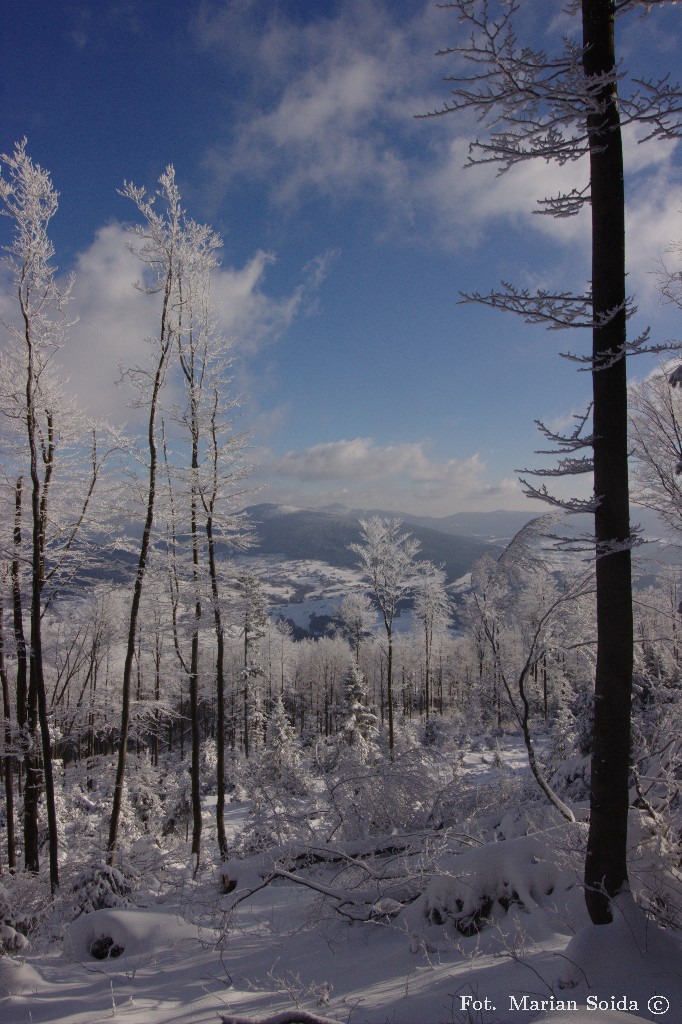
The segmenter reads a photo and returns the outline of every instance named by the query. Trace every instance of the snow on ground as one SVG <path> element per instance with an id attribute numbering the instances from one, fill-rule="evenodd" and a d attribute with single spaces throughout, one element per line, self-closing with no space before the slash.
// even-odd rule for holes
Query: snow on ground
<path id="1" fill-rule="evenodd" d="M 240 561 L 256 574 L 262 582 L 267 597 L 270 615 L 276 621 L 280 616 L 293 622 L 298 626 L 308 630 L 312 616 L 336 616 L 344 597 L 353 592 L 368 593 L 368 586 L 357 569 L 337 567 L 318 560 L 284 560 L 277 556 L 242 556 Z M 401 609 L 395 619 L 395 631 L 401 633 L 409 633 L 414 625 L 411 609 Z M 377 610 L 376 627 L 383 631 L 383 623 Z"/>
<path id="2" fill-rule="evenodd" d="M 0 957 L 0 1024 L 98 1024 L 110 1020 L 124 1024 L 218 1024 L 221 1014 L 261 1019 L 296 1006 L 346 1024 L 612 1024 L 642 1021 L 682 1022 L 682 944 L 675 931 L 661 931 L 629 901 L 620 902 L 613 925 L 596 929 L 589 924 L 580 886 L 584 825 L 547 820 L 533 835 L 524 834 L 530 817 L 512 809 L 503 817 L 497 843 L 460 839 L 439 854 L 438 869 L 416 900 L 401 909 L 393 900 L 377 903 L 372 921 L 353 921 L 339 913 L 337 902 L 322 893 L 345 886 L 362 843 L 340 846 L 345 863 L 317 863 L 296 871 L 316 889 L 280 877 L 235 903 L 263 881 L 274 854 L 262 853 L 236 864 L 237 889 L 221 895 L 219 865 L 206 862 L 195 880 L 182 860 L 186 848 L 178 842 L 160 885 L 147 888 L 147 907 L 98 911 L 78 918 L 67 927 L 63 942 L 46 940 L 18 958 Z M 235 801 L 226 808 L 226 824 L 231 837 L 242 831 L 249 801 Z M 488 753 L 467 754 L 469 772 L 495 774 Z M 111 940 L 107 959 L 92 958 L 93 942 Z M 392 854 L 375 864 L 397 874 L 398 859 Z M 206 848 L 210 846 L 213 800 L 206 805 Z M 503 754 L 514 765 L 520 752 L 511 748 Z M 482 916 L 486 925 L 479 930 L 468 925 Z M 421 852 L 416 849 L 410 865 L 418 865 Z"/>

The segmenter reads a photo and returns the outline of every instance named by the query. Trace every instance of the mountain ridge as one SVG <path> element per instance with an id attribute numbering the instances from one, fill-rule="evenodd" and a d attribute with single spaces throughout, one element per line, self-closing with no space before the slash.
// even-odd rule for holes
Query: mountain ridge
<path id="1" fill-rule="evenodd" d="M 340 507 L 314 508 L 262 503 L 244 509 L 256 530 L 257 542 L 250 550 L 253 554 L 279 555 L 292 560 L 319 560 L 340 568 L 357 568 L 358 558 L 349 545 L 363 541 L 360 520 L 377 514 L 402 520 L 405 531 L 420 543 L 419 558 L 426 559 L 444 567 L 448 581 L 452 583 L 467 573 L 475 561 L 486 551 L 491 551 L 491 544 L 476 538 L 436 529 L 417 520 L 379 511 L 344 510 Z"/>

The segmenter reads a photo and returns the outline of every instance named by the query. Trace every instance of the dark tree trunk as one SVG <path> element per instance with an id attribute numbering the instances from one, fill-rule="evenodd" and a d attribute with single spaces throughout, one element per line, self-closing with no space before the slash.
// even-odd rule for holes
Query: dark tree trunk
<path id="1" fill-rule="evenodd" d="M 387 698 L 388 723 L 389 737 L 389 750 L 392 752 L 394 748 L 394 728 L 393 705 L 393 653 L 392 630 L 387 627 L 387 690 L 386 694 Z"/>
<path id="2" fill-rule="evenodd" d="M 589 115 L 592 227 L 592 277 L 594 321 L 593 354 L 594 490 L 598 505 L 595 513 L 597 613 L 598 640 L 595 685 L 595 711 L 592 768 L 590 822 L 585 872 L 586 902 L 591 919 L 596 925 L 611 921 L 610 899 L 627 886 L 626 848 L 629 793 L 630 727 L 633 643 L 628 472 L 626 359 L 624 185 L 621 135 L 615 81 L 608 80 L 615 71 L 614 0 L 582 0 L 584 68 L 588 83 L 593 79 L 599 108 Z M 622 353 L 613 360 L 608 354 Z"/>
<path id="3" fill-rule="evenodd" d="M 191 660 L 189 678 L 189 690 L 191 733 L 191 787 L 193 828 L 192 835 L 192 855 L 194 859 L 194 872 L 198 872 L 201 846 L 202 820 L 200 776 L 200 734 L 199 711 L 199 624 L 202 613 L 201 602 L 199 598 L 199 558 L 196 511 L 196 494 L 192 493 L 191 520 L 193 576 L 195 592 L 194 626 L 191 645 Z M 193 450 L 193 468 L 198 469 L 197 449 L 195 444 Z"/>
<path id="4" fill-rule="evenodd" d="M 4 656 L 4 606 L 0 595 L 0 678 L 2 686 L 3 715 L 5 720 L 4 739 L 5 743 L 4 770 L 4 779 L 6 806 L 7 856 L 8 870 L 13 871 L 16 867 L 16 854 L 14 808 L 14 764 L 13 741 L 11 719 L 11 705 L 9 680 L 7 674 Z"/>
<path id="5" fill-rule="evenodd" d="M 35 730 L 36 716 L 34 694 L 29 695 L 28 648 L 23 627 L 23 602 L 21 590 L 20 569 L 22 534 L 21 528 L 23 479 L 19 476 L 15 489 L 14 548 L 12 567 L 13 624 L 17 661 L 16 694 L 16 714 L 24 756 L 25 785 L 23 793 L 24 847 L 24 862 L 26 870 L 37 872 L 39 868 L 38 811 L 39 794 L 39 767 L 34 757 L 35 735 L 31 735 L 31 729 Z M 34 709 L 29 713 L 29 703 Z M 21 796 L 21 773 L 19 779 Z M 38 783 L 37 790 L 34 782 Z"/>
<path id="6" fill-rule="evenodd" d="M 47 494 L 54 461 L 54 438 L 51 419 L 48 414 L 47 440 L 40 441 L 35 404 L 36 376 L 34 346 L 29 318 L 24 311 L 27 352 L 26 403 L 26 419 L 30 456 L 31 498 L 31 567 L 32 571 L 30 621 L 29 674 L 29 711 L 28 722 L 29 732 L 37 735 L 35 710 L 39 721 L 42 756 L 42 769 L 48 825 L 50 880 L 51 890 L 54 894 L 59 886 L 58 855 L 58 838 L 52 763 L 52 754 L 43 664 L 41 600 L 44 576 L 47 512 Z M 39 758 L 33 753 L 32 779 L 27 778 L 27 792 L 30 796 L 30 803 L 37 798 L 40 788 Z M 39 460 L 45 465 L 44 479 L 41 483 Z M 36 863 L 38 849 L 34 850 Z M 35 814 L 37 821 L 37 804 Z"/>
<path id="7" fill-rule="evenodd" d="M 211 513 L 206 518 L 206 531 L 208 543 L 209 567 L 214 613 L 214 619 L 217 645 L 216 664 L 216 760 L 217 788 L 216 819 L 217 835 L 220 855 L 223 860 L 227 858 L 228 852 L 224 818 L 225 796 L 225 710 L 224 665 L 224 635 L 219 598 L 219 591 L 213 534 L 213 525 Z"/>

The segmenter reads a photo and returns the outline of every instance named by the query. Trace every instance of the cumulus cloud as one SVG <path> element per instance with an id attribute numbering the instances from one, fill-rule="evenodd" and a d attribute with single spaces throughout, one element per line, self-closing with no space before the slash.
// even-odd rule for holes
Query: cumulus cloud
<path id="1" fill-rule="evenodd" d="M 537 215 L 539 200 L 585 186 L 590 175 L 586 160 L 560 165 L 539 160 L 518 165 L 499 178 L 493 165 L 466 169 L 470 142 L 482 129 L 473 118 L 462 115 L 431 121 L 415 121 L 412 115 L 442 106 L 448 90 L 438 86 L 438 76 L 451 71 L 455 57 L 440 65 L 431 58 L 436 47 L 453 41 L 457 21 L 429 5 L 401 14 L 379 2 L 369 7 L 350 0 L 304 24 L 287 18 L 274 6 L 266 16 L 254 3 L 204 1 L 193 23 L 196 44 L 243 65 L 245 92 L 229 137 L 215 142 L 205 155 L 205 168 L 218 192 L 251 175 L 268 184 L 272 203 L 296 206 L 315 193 L 335 202 L 361 198 L 371 201 L 378 221 L 383 217 L 385 230 L 415 233 L 448 250 L 472 249 L 494 233 L 524 232 L 515 241 L 522 263 L 531 263 L 533 234 L 557 245 L 556 262 L 568 287 L 585 288 L 589 255 L 589 208 L 571 219 Z M 675 206 L 680 179 L 674 144 L 663 143 L 638 144 L 637 130 L 628 127 L 624 133 L 629 227 L 630 288 L 649 304 L 654 298 L 650 269 L 682 224 Z M 534 7 L 554 48 L 568 27 L 555 21 L 548 26 L 542 3 Z"/>
<path id="2" fill-rule="evenodd" d="M 462 459 L 435 459 L 429 456 L 425 442 L 410 442 L 380 446 L 371 438 L 365 437 L 318 444 L 299 451 L 289 451 L 279 458 L 266 451 L 259 452 L 258 476 L 270 481 L 267 499 L 299 503 L 305 501 L 320 504 L 339 502 L 352 506 L 400 511 L 407 509 L 421 514 L 444 515 L 460 510 L 523 506 L 519 484 L 513 479 L 489 480 L 486 466 L 477 453 Z"/>
<path id="3" fill-rule="evenodd" d="M 89 411 L 116 421 L 135 419 L 135 413 L 125 407 L 132 395 L 125 386 L 117 387 L 122 368 L 145 365 L 148 347 L 146 339 L 154 336 L 159 316 L 158 296 L 149 295 L 134 287 L 140 276 L 141 264 L 127 247 L 128 233 L 124 225 L 112 223 L 99 230 L 90 246 L 77 256 L 72 308 L 78 318 L 60 355 L 60 361 L 70 379 L 70 388 Z M 251 354 L 281 335 L 297 316 L 306 311 L 327 270 L 331 255 L 321 256 L 302 271 L 300 283 L 288 294 L 274 298 L 266 290 L 266 271 L 276 257 L 259 250 L 241 267 L 223 266 L 215 273 L 212 292 L 219 329 L 233 340 L 235 354 Z M 8 300 L 0 294 L 0 304 Z"/>
<path id="4" fill-rule="evenodd" d="M 305 199 L 309 189 L 334 200 L 362 195 L 391 199 L 390 205 L 409 206 L 412 191 L 409 162 L 401 144 L 416 133 L 412 115 L 423 109 L 423 99 L 416 90 L 417 80 L 426 81 L 430 71 L 426 57 L 433 48 L 434 33 L 425 31 L 434 14 L 429 7 L 399 23 L 394 11 L 380 3 L 369 6 L 350 0 L 330 15 L 322 8 L 319 17 L 304 24 L 286 20 L 274 7 L 257 21 L 239 5 L 203 3 L 195 22 L 195 38 L 199 45 L 223 54 L 228 62 L 244 60 L 244 86 L 235 125 L 228 138 L 216 141 L 206 153 L 205 166 L 218 192 L 250 174 L 270 183 L 272 202 L 294 206 Z"/>

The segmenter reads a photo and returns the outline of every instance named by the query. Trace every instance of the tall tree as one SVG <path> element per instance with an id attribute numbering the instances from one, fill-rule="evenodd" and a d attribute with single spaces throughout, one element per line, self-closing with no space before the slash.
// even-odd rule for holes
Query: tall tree
<path id="1" fill-rule="evenodd" d="M 263 669 L 257 659 L 260 642 L 264 636 L 267 619 L 267 605 L 261 581 L 251 571 L 245 571 L 238 579 L 239 602 L 238 611 L 243 642 L 243 666 L 242 670 L 243 688 L 243 739 L 245 756 L 249 758 L 251 747 L 250 730 L 250 717 L 253 711 L 250 680 L 263 675 Z"/>
<path id="2" fill-rule="evenodd" d="M 221 603 L 221 577 L 216 556 L 216 534 L 233 549 L 245 547 L 248 541 L 242 516 L 234 513 L 234 501 L 245 494 L 239 485 L 248 473 L 242 457 L 248 436 L 233 432 L 232 415 L 240 403 L 230 395 L 230 343 L 217 331 L 210 300 L 211 275 L 217 267 L 216 251 L 222 243 L 220 237 L 207 226 L 188 221 L 184 235 L 183 273 L 181 295 L 183 307 L 177 334 L 178 361 L 184 386 L 184 401 L 176 416 L 189 438 L 189 457 L 182 467 L 177 467 L 189 515 L 193 617 L 190 660 L 188 667 L 191 733 L 193 838 L 192 853 L 198 868 L 202 817 L 200 782 L 199 675 L 199 639 L 203 607 L 202 592 L 208 579 L 216 635 L 217 767 L 218 778 L 217 825 L 219 845 L 222 855 L 227 856 L 224 824 L 224 637 Z"/>
<path id="3" fill-rule="evenodd" d="M 682 375 L 679 368 L 672 372 L 663 365 L 659 370 L 631 388 L 630 406 L 631 438 L 633 453 L 633 498 L 639 504 L 655 511 L 670 529 L 677 534 L 682 534 L 682 390 L 679 386 L 678 376 Z"/>
<path id="4" fill-rule="evenodd" d="M 629 518 L 626 353 L 646 349 L 646 335 L 628 344 L 626 333 L 625 248 L 625 207 L 621 123 L 643 123 L 649 139 L 677 134 L 681 92 L 664 78 L 657 82 L 636 82 L 629 94 L 618 83 L 625 78 L 616 56 L 615 19 L 618 14 L 661 6 L 668 0 L 570 0 L 563 10 L 581 19 L 582 41 L 564 40 L 563 51 L 554 55 L 518 42 L 520 0 L 453 0 L 448 4 L 469 31 L 468 42 L 441 52 L 461 57 L 474 71 L 450 77 L 453 98 L 437 114 L 473 109 L 488 132 L 471 146 L 470 163 L 495 162 L 502 172 L 521 162 L 534 159 L 564 163 L 588 156 L 589 182 L 564 194 L 542 200 L 543 212 L 568 217 L 590 203 L 592 251 L 590 288 L 584 295 L 533 293 L 505 285 L 502 290 L 468 298 L 520 314 L 529 322 L 564 327 L 585 327 L 592 331 L 592 353 L 586 360 L 592 372 L 592 434 L 556 435 L 542 427 L 561 457 L 558 468 L 544 473 L 555 476 L 591 471 L 594 481 L 594 500 L 571 504 L 570 510 L 592 510 L 595 524 L 598 648 L 595 681 L 595 715 L 590 822 L 585 874 L 587 907 L 594 924 L 611 921 L 610 900 L 628 885 L 626 864 L 632 662 L 631 541 Z M 528 487 L 533 496 L 561 505 L 544 487 Z M 589 448 L 588 456 L 574 455 Z"/>
<path id="5" fill-rule="evenodd" d="M 153 278 L 137 286 L 143 291 L 160 295 L 160 311 L 158 331 L 152 342 L 152 351 L 148 365 L 128 369 L 128 376 L 139 395 L 138 404 L 148 408 L 147 429 L 147 484 L 144 502 L 144 522 L 129 613 L 121 699 L 121 716 L 116 776 L 107 847 L 109 865 L 115 864 L 126 770 L 133 668 L 135 659 L 141 598 L 151 543 L 157 487 L 158 463 L 157 419 L 161 394 L 167 375 L 177 333 L 177 318 L 181 305 L 179 294 L 179 279 L 182 272 L 180 244 L 183 227 L 183 213 L 173 167 L 168 167 L 159 180 L 157 196 L 148 197 L 144 189 L 126 184 L 123 194 L 134 202 L 145 223 L 132 229 L 139 242 L 133 248 Z M 165 208 L 159 213 L 154 205 L 156 198 L 160 198 Z"/>
<path id="6" fill-rule="evenodd" d="M 216 550 L 217 537 L 237 549 L 245 547 L 249 542 L 249 536 L 242 518 L 233 512 L 235 502 L 244 492 L 237 486 L 249 472 L 241 457 L 248 441 L 246 435 L 234 435 L 231 429 L 231 414 L 236 404 L 226 399 L 226 380 L 221 357 L 213 364 L 209 384 L 206 390 L 208 419 L 208 441 L 204 476 L 200 481 L 200 491 L 207 545 L 209 581 L 216 640 L 215 681 L 216 685 L 216 760 L 217 784 L 216 823 L 219 849 L 222 857 L 226 859 L 228 851 L 224 819 L 225 795 L 225 638 L 222 585 Z"/>
<path id="7" fill-rule="evenodd" d="M 416 568 L 415 560 L 421 544 L 409 534 L 401 531 L 402 523 L 399 519 L 377 516 L 361 521 L 362 543 L 350 545 L 351 549 L 358 556 L 360 569 L 369 581 L 383 618 L 387 641 L 387 656 L 386 687 L 390 751 L 394 747 L 393 681 L 394 623 L 400 604 L 412 593 Z"/>
<path id="8" fill-rule="evenodd" d="M 76 540 L 89 515 L 104 455 L 99 451 L 97 431 L 92 431 L 92 444 L 82 445 L 82 418 L 67 397 L 56 369 L 56 355 L 67 335 L 65 308 L 69 298 L 70 282 L 61 288 L 53 264 L 54 251 L 48 231 L 59 202 L 50 175 L 27 154 L 25 138 L 10 155 L 0 155 L 6 174 L 0 174 L 0 211 L 10 222 L 14 233 L 3 257 L 15 285 L 16 318 L 0 321 L 10 341 L 0 359 L 0 413 L 8 429 L 4 436 L 6 468 L 13 483 L 13 528 L 7 539 L 13 600 L 14 628 L 17 656 L 17 719 L 27 738 L 25 806 L 25 860 L 28 870 L 39 870 L 37 814 L 42 774 L 48 823 L 51 890 L 58 888 L 58 824 L 56 815 L 48 700 L 46 690 L 42 624 L 44 612 L 74 571 Z M 28 639 L 24 634 L 23 612 L 27 609 L 30 623 Z"/>
<path id="9" fill-rule="evenodd" d="M 417 577 L 414 606 L 415 618 L 421 625 L 424 642 L 424 707 L 425 719 L 429 719 L 432 700 L 431 674 L 433 661 L 434 639 L 446 629 L 451 616 L 450 600 L 446 586 L 446 575 L 444 569 L 424 559 L 419 564 L 419 573 Z"/>
<path id="10" fill-rule="evenodd" d="M 342 631 L 352 645 L 355 655 L 356 664 L 359 664 L 361 644 L 363 639 L 371 634 L 375 619 L 375 610 L 368 595 L 356 592 L 351 592 L 344 597 L 337 614 L 341 624 Z"/>

